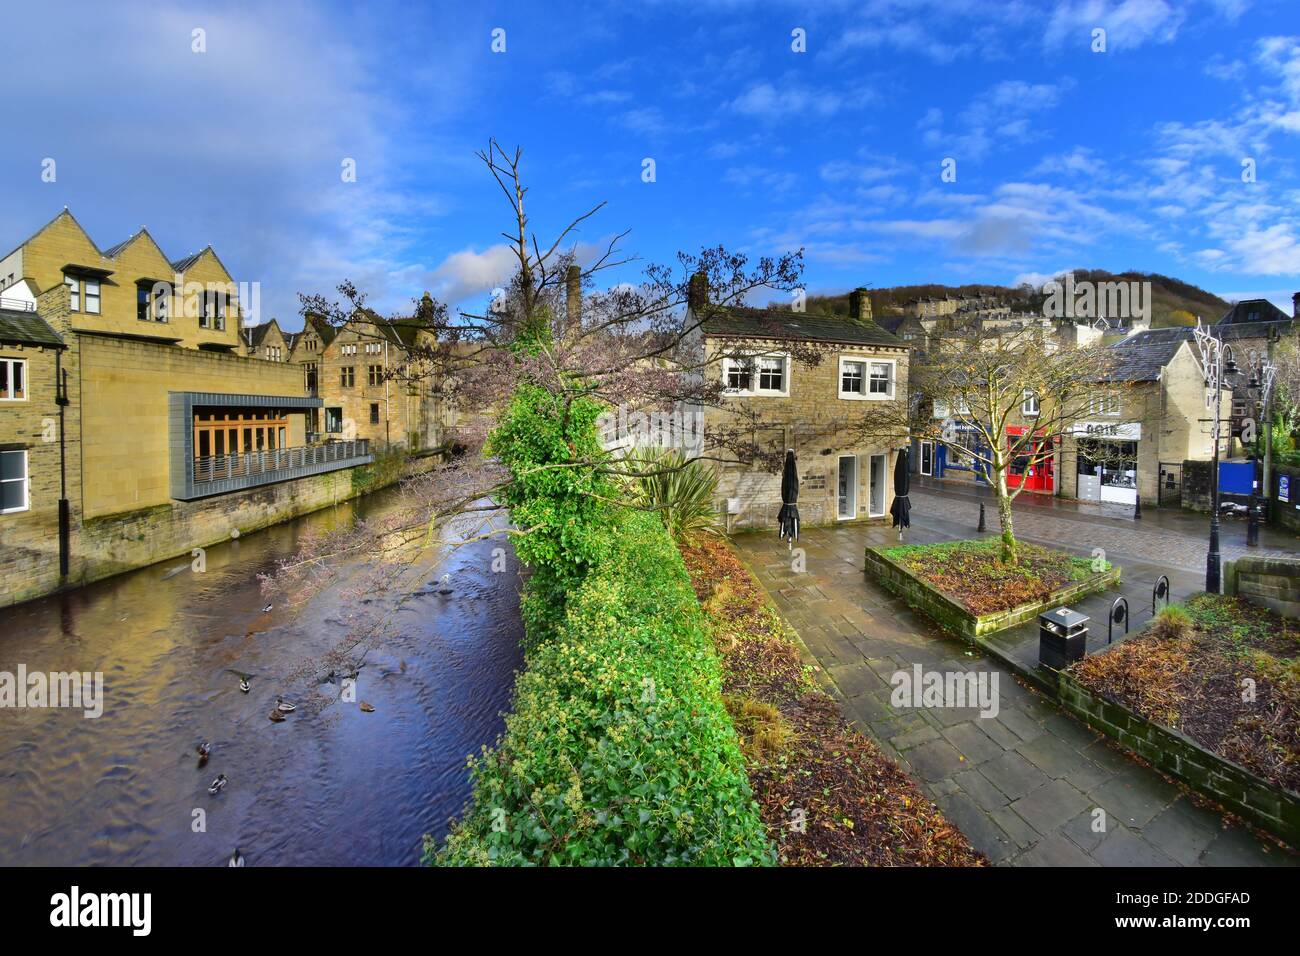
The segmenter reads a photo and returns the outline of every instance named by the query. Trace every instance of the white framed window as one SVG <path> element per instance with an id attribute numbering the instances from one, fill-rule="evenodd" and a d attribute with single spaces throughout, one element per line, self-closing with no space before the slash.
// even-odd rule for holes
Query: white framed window
<path id="1" fill-rule="evenodd" d="M 27 366 L 26 359 L 0 359 L 0 401 L 24 401 L 28 398 L 26 394 Z"/>
<path id="2" fill-rule="evenodd" d="M 357 353 L 357 348 L 356 344 L 345 344 L 340 347 L 340 354 L 344 356 L 355 356 Z"/>
<path id="3" fill-rule="evenodd" d="M 30 508 L 27 453 L 25 449 L 0 451 L 0 514 L 5 514 L 26 511 Z"/>
<path id="4" fill-rule="evenodd" d="M 75 312 L 80 311 L 80 284 L 78 279 L 74 276 L 64 273 L 64 282 L 70 291 L 70 309 Z"/>
<path id="5" fill-rule="evenodd" d="M 1022 411 L 1022 415 L 1026 417 L 1037 417 L 1040 413 L 1039 397 L 1030 389 L 1023 390 Z"/>
<path id="6" fill-rule="evenodd" d="M 839 363 L 839 397 L 849 399 L 860 399 L 866 397 L 867 379 L 868 373 L 866 360 L 841 357 Z"/>
<path id="7" fill-rule="evenodd" d="M 894 398 L 896 364 L 894 360 L 874 360 L 869 362 L 868 367 L 867 390 L 866 397 L 878 400 L 886 400 Z"/>
<path id="8" fill-rule="evenodd" d="M 84 280 L 84 300 L 86 314 L 101 314 L 101 287 L 100 280 L 88 278 Z"/>
<path id="9" fill-rule="evenodd" d="M 1108 416 L 1113 417 L 1121 414 L 1120 402 L 1117 396 L 1105 394 L 1092 397 L 1089 407 L 1089 414 L 1096 417 Z"/>
<path id="10" fill-rule="evenodd" d="M 745 396 L 766 396 L 785 397 L 789 395 L 790 377 L 790 360 L 788 355 L 771 353 L 725 358 L 723 362 L 723 378 L 726 394 Z"/>

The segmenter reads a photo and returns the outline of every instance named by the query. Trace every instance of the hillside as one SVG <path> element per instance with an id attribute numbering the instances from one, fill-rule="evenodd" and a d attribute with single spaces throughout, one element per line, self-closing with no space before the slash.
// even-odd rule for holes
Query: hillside
<path id="1" fill-rule="evenodd" d="M 1110 282 L 1151 282 L 1152 327 L 1193 326 L 1198 315 L 1212 324 L 1230 309 L 1230 304 L 1212 293 L 1178 279 L 1154 273 L 1127 272 L 1114 274 L 1101 270 L 1075 270 L 1075 281 Z M 1044 297 L 1041 291 L 1028 285 L 1017 287 L 982 284 L 952 285 L 924 284 L 870 289 L 873 312 L 878 322 L 892 331 L 901 320 L 903 307 L 908 303 L 927 297 L 992 295 L 1013 303 L 1020 309 L 1035 311 L 1041 309 Z M 838 295 L 812 295 L 807 298 L 807 310 L 812 313 L 848 316 L 848 292 Z M 772 303 L 772 308 L 789 308 L 781 303 Z"/>

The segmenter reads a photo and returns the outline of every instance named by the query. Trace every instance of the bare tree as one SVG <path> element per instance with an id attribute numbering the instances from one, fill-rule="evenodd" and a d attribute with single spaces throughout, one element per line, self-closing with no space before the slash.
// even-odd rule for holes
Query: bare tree
<path id="1" fill-rule="evenodd" d="M 1012 566 L 1019 562 L 1011 504 L 1025 489 L 1024 481 L 1014 486 L 1007 480 L 1013 468 L 1023 475 L 1040 468 L 1056 454 L 1062 437 L 1110 403 L 1122 403 L 1131 390 L 1126 384 L 1112 379 L 1118 355 L 1102 346 L 1062 346 L 1042 327 L 1027 326 L 990 335 L 976 327 L 938 337 L 934 347 L 910 370 L 911 400 L 906 409 L 874 409 L 856 427 L 870 435 L 896 434 L 904 423 L 914 437 L 933 441 L 969 459 L 984 473 L 996 496 L 1001 529 L 1001 561 Z M 1093 446 L 1093 455 L 1103 454 L 1099 446 Z"/>

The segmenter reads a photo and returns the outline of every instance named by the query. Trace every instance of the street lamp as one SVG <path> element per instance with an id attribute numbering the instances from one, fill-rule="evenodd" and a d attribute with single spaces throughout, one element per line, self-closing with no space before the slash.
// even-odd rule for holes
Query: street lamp
<path id="1" fill-rule="evenodd" d="M 1216 594 L 1220 592 L 1221 578 L 1219 496 L 1219 448 L 1221 420 L 1222 388 L 1226 376 L 1237 374 L 1239 370 L 1232 356 L 1232 350 L 1203 325 L 1198 317 L 1194 338 L 1200 357 L 1200 370 L 1213 400 L 1212 438 L 1213 442 L 1210 537 L 1206 568 L 1206 591 Z"/>
<path id="2" fill-rule="evenodd" d="M 1251 357 L 1252 372 L 1248 383 L 1249 387 L 1260 391 L 1257 407 L 1263 418 L 1263 424 L 1266 429 L 1263 472 L 1262 477 L 1265 516 L 1271 515 L 1272 490 L 1271 485 L 1272 444 L 1271 425 L 1271 396 L 1277 370 L 1273 360 L 1274 347 L 1280 336 L 1276 326 L 1268 329 L 1266 354 L 1262 356 L 1252 350 Z M 1247 539 L 1248 546 L 1257 546 L 1260 520 L 1259 508 L 1252 490 Z"/>

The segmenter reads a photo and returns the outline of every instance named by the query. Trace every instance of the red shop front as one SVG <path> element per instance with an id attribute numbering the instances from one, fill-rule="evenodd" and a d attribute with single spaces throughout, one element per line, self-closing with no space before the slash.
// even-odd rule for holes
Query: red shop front
<path id="1" fill-rule="evenodd" d="M 1054 471 L 1053 440 L 1036 431 L 1033 436 L 1013 458 L 1007 472 L 1007 486 L 1012 489 L 1022 487 L 1027 491 L 1049 494 L 1054 494 Z M 1011 451 L 1013 445 L 1018 443 L 1028 430 L 1024 427 L 1007 427 L 1007 450 Z"/>

